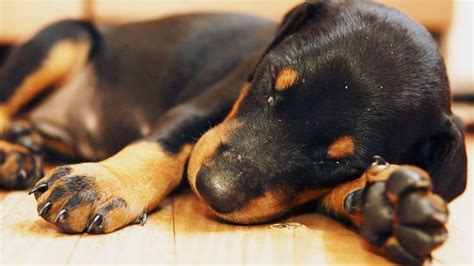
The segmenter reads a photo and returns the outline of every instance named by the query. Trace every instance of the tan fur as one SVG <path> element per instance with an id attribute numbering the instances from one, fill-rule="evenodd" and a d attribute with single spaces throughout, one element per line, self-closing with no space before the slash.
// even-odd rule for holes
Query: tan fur
<path id="1" fill-rule="evenodd" d="M 19 86 L 15 90 L 13 94 L 7 102 L 0 105 L 0 132 L 4 132 L 8 125 L 8 121 L 23 107 L 36 97 L 40 93 L 50 85 L 55 85 L 59 86 L 82 64 L 86 61 L 89 48 L 89 44 L 84 42 L 61 41 L 54 45 L 40 67 L 35 71 L 27 76 Z"/>
<path id="2" fill-rule="evenodd" d="M 251 224 L 265 222 L 282 215 L 294 207 L 318 198 L 326 192 L 326 189 L 314 189 L 305 191 L 293 199 L 288 199 L 288 194 L 284 188 L 280 188 L 272 191 L 267 191 L 261 196 L 250 201 L 242 208 L 232 213 L 222 214 L 214 212 L 218 217 L 231 222 L 243 224 Z"/>
<path id="3" fill-rule="evenodd" d="M 330 190 L 328 189 L 311 189 L 302 192 L 298 194 L 295 200 L 296 205 L 300 205 L 311 201 L 319 198 L 323 195 L 325 194 Z"/>
<path id="4" fill-rule="evenodd" d="M 394 194 L 389 191 L 387 191 L 387 199 L 388 199 L 390 203 L 395 204 L 397 203 L 398 199 L 398 197 Z"/>
<path id="5" fill-rule="evenodd" d="M 234 130 L 242 125 L 240 121 L 234 118 L 235 119 L 227 119 L 223 122 L 215 127 L 207 131 L 199 140 L 196 144 L 190 158 L 188 165 L 188 178 L 191 188 L 199 195 L 195 187 L 196 176 L 199 170 L 208 160 L 212 158 L 216 149 L 223 143 L 225 143 L 228 138 Z"/>
<path id="6" fill-rule="evenodd" d="M 116 175 L 125 186 L 132 188 L 135 192 L 134 198 L 140 206 L 146 210 L 150 210 L 156 207 L 163 198 L 173 189 L 178 185 L 183 175 L 184 167 L 186 161 L 192 149 L 192 145 L 185 145 L 177 155 L 170 155 L 163 151 L 159 144 L 150 142 L 139 142 L 128 146 L 115 155 L 98 163 L 107 168 Z"/>
<path id="7" fill-rule="evenodd" d="M 327 153 L 329 157 L 335 159 L 344 158 L 354 154 L 355 146 L 354 142 L 352 137 L 348 136 L 345 136 L 338 139 L 329 146 Z"/>
<path id="8" fill-rule="evenodd" d="M 234 212 L 227 214 L 222 214 L 214 212 L 217 216 L 225 220 L 236 223 L 245 224 L 251 224 L 255 223 L 264 222 L 283 214 L 289 210 L 289 206 L 285 203 L 286 195 L 284 190 L 277 190 L 273 191 L 268 191 L 263 195 L 250 201 L 245 207 Z"/>
<path id="9" fill-rule="evenodd" d="M 248 83 L 245 83 L 241 90 L 240 94 L 238 98 L 234 104 L 231 110 L 227 116 L 226 119 L 227 120 L 234 117 L 239 109 L 243 101 L 246 97 L 250 91 L 251 87 L 251 84 L 247 82 Z"/>
<path id="10" fill-rule="evenodd" d="M 344 206 L 344 202 L 347 196 L 351 193 L 357 190 L 364 188 L 366 184 L 365 174 L 359 178 L 339 185 L 335 187 L 327 194 L 326 194 L 322 200 L 323 207 L 329 210 L 333 213 L 340 216 L 348 218 L 357 226 L 360 226 L 362 221 L 361 213 L 352 214 L 348 213 Z"/>
<path id="11" fill-rule="evenodd" d="M 390 236 L 386 241 L 384 244 L 384 248 L 387 248 L 393 246 L 400 246 L 400 245 L 396 237 L 394 236 Z"/>
<path id="12" fill-rule="evenodd" d="M 391 164 L 389 165 L 374 165 L 370 167 L 369 168 L 366 172 L 365 174 L 367 181 L 372 182 L 380 181 L 384 181 L 388 179 L 388 178 L 393 172 L 401 167 L 400 165 Z M 408 167 L 413 168 L 410 166 L 405 166 L 403 167 Z"/>
<path id="13" fill-rule="evenodd" d="M 45 139 L 45 145 L 48 149 L 56 152 L 60 154 L 73 157 L 74 156 L 77 154 L 72 147 L 69 146 L 62 141 L 56 139 L 46 138 Z"/>
<path id="14" fill-rule="evenodd" d="M 16 152 L 24 153 L 28 153 L 28 149 L 20 145 L 19 145 L 12 143 L 6 141 L 0 140 L 0 150 L 5 153 Z"/>
<path id="15" fill-rule="evenodd" d="M 400 165 L 390 165 L 372 165 L 362 176 L 357 179 L 347 182 L 340 184 L 332 189 L 329 193 L 324 196 L 321 202 L 324 207 L 329 210 L 335 214 L 346 218 L 350 220 L 354 225 L 359 227 L 362 223 L 362 213 L 358 213 L 352 214 L 348 213 L 344 206 L 344 202 L 347 196 L 351 193 L 357 190 L 362 189 L 366 186 L 367 182 L 383 181 L 387 180 L 391 173 L 400 168 Z M 411 167 L 409 166 L 403 166 L 406 167 Z"/>
<path id="16" fill-rule="evenodd" d="M 298 72 L 295 70 L 291 68 L 285 68 L 281 70 L 280 70 L 277 75 L 275 81 L 274 86 L 277 91 L 282 91 L 287 89 L 294 85 L 297 80 L 298 76 Z"/>
<path id="17" fill-rule="evenodd" d="M 245 98 L 248 94 L 251 88 L 251 83 L 245 83 L 241 90 L 240 94 L 226 118 L 222 123 L 209 130 L 199 139 L 194 148 L 189 161 L 188 168 L 188 178 L 191 188 L 199 195 L 195 187 L 196 176 L 200 168 L 205 162 L 211 158 L 218 146 L 226 141 L 233 130 L 241 126 L 241 124 L 235 116 Z"/>
<path id="18" fill-rule="evenodd" d="M 5 132 L 6 132 L 10 125 L 11 121 L 10 115 L 9 114 L 8 109 L 4 104 L 0 104 L 0 134 L 2 134 Z"/>
<path id="19" fill-rule="evenodd" d="M 75 217 L 75 219 L 66 219 L 67 227 L 75 231 L 82 231 L 91 219 L 90 212 L 95 210 L 101 205 L 109 203 L 113 200 L 123 200 L 123 206 L 117 206 L 109 211 L 102 224 L 104 232 L 111 232 L 136 220 L 143 211 L 150 211 L 157 207 L 161 200 L 168 195 L 170 191 L 176 187 L 182 179 L 185 163 L 192 149 L 192 145 L 186 145 L 175 155 L 166 153 L 159 144 L 152 142 L 146 142 L 142 141 L 129 145 L 113 156 L 103 161 L 96 163 L 83 163 L 70 166 L 72 170 L 71 175 L 59 179 L 50 185 L 51 187 L 38 198 L 39 205 L 44 204 L 56 187 L 63 187 L 67 181 L 74 177 L 85 179 L 81 182 L 87 183 L 93 187 L 98 198 L 95 202 L 89 204 L 85 202 L 76 208 L 71 208 L 69 217 Z M 55 217 L 69 197 L 63 196 L 54 202 L 48 214 L 47 220 L 54 222 Z M 50 176 L 40 180 L 37 184 L 48 182 Z M 77 191 L 68 191 L 69 196 Z"/>
<path id="20" fill-rule="evenodd" d="M 10 176 L 18 171 L 20 164 L 18 157 L 13 156 L 9 156 L 10 154 L 15 153 L 27 154 L 28 152 L 27 148 L 19 145 L 0 140 L 0 152 L 3 153 L 3 158 L 4 162 L 0 166 L 0 176 L 6 177 Z M 24 159 L 23 166 L 28 170 L 31 166 L 31 161 L 29 157 Z"/>

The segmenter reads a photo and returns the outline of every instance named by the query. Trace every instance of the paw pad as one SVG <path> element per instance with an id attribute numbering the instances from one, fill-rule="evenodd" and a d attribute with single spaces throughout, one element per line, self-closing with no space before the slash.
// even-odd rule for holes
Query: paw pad
<path id="1" fill-rule="evenodd" d="M 386 181 L 378 181 L 371 184 L 366 191 L 363 213 L 363 222 L 361 228 L 361 235 L 374 245 L 383 249 L 386 257 L 397 263 L 418 265 L 431 258 L 431 251 L 446 241 L 447 237 L 447 231 L 445 227 L 448 217 L 448 209 L 443 199 L 431 192 L 432 187 L 430 179 L 427 173 L 418 168 L 409 166 L 403 166 L 391 173 Z"/>

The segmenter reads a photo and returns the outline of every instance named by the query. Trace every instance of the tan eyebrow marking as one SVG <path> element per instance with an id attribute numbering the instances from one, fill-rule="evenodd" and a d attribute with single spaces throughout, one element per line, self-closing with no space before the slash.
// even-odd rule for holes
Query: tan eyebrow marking
<path id="1" fill-rule="evenodd" d="M 349 136 L 345 136 L 338 139 L 331 144 L 328 149 L 327 153 L 330 158 L 343 158 L 351 155 L 354 154 L 355 146 L 353 138 Z"/>
<path id="2" fill-rule="evenodd" d="M 274 86 L 277 91 L 282 91 L 287 89 L 293 85 L 296 81 L 298 77 L 298 73 L 297 71 L 293 69 L 288 67 L 283 69 L 279 71 L 276 77 Z"/>

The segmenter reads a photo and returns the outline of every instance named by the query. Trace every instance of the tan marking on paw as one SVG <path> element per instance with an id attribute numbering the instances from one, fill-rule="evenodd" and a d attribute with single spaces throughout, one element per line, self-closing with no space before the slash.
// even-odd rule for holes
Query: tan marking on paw
<path id="1" fill-rule="evenodd" d="M 274 86 L 277 91 L 282 91 L 287 89 L 294 85 L 297 80 L 298 76 L 298 72 L 295 70 L 291 68 L 285 68 L 281 70 L 280 70 L 277 75 L 275 81 Z"/>
<path id="2" fill-rule="evenodd" d="M 173 189 L 179 184 L 183 175 L 184 167 L 185 163 L 189 156 L 193 146 L 189 144 L 183 146 L 180 152 L 174 155 L 166 153 L 159 144 L 152 142 L 148 142 L 142 141 L 128 146 L 113 156 L 99 163 L 101 165 L 106 167 L 115 173 L 124 184 L 131 187 L 136 193 L 135 198 L 141 202 L 145 210 L 150 211 L 159 204 L 160 201 Z"/>
<path id="3" fill-rule="evenodd" d="M 420 168 L 416 166 L 412 165 L 398 165 L 394 164 L 380 165 L 372 164 L 368 169 L 365 174 L 366 180 L 370 182 L 382 181 L 386 181 L 390 176 L 393 172 L 403 167 L 403 168 L 411 170 L 419 173 L 420 175 L 425 176 L 425 179 L 429 180 L 430 178 L 427 172 Z"/>
<path id="4" fill-rule="evenodd" d="M 37 185 L 47 183 L 49 187 L 43 194 L 36 194 L 39 206 L 43 206 L 48 201 L 52 200 L 52 206 L 48 213 L 42 216 L 47 220 L 68 231 L 75 232 L 81 232 L 85 230 L 92 217 L 97 214 L 103 215 L 102 228 L 95 233 L 106 233 L 114 231 L 135 221 L 143 211 L 150 211 L 157 207 L 161 200 L 173 189 L 177 186 L 183 177 L 184 166 L 193 146 L 185 144 L 177 154 L 166 153 L 161 146 L 154 142 L 141 141 L 130 145 L 126 147 L 113 156 L 103 161 L 96 163 L 85 163 L 68 166 L 72 170 L 63 176 L 57 176 L 53 179 L 55 172 L 37 182 Z M 79 196 L 82 200 L 67 208 L 67 215 L 62 222 L 55 219 L 69 199 Z M 60 190 L 61 196 L 51 200 L 51 195 Z M 117 205 L 112 204 L 116 200 L 124 203 Z M 72 187 L 75 183 L 77 187 Z"/>

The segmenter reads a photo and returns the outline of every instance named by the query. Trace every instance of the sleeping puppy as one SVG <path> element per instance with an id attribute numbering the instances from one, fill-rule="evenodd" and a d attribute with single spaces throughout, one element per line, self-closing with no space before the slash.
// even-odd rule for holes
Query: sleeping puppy
<path id="1" fill-rule="evenodd" d="M 302 204 L 311 203 L 321 211 L 360 228 L 361 235 L 396 263 L 420 264 L 430 258 L 431 251 L 446 240 L 447 203 L 463 192 L 466 184 L 466 153 L 460 122 L 450 111 L 450 91 L 443 60 L 434 41 L 426 30 L 396 10 L 368 2 L 310 2 L 297 5 L 287 14 L 280 25 L 259 18 L 228 14 L 188 15 L 110 27 L 101 27 L 80 21 L 61 21 L 46 28 L 13 52 L 0 73 L 2 150 L 0 181 L 6 187 L 24 187 L 35 182 L 41 174 L 42 154 L 46 150 L 92 162 L 58 167 L 37 182 L 31 193 L 37 198 L 39 215 L 68 233 L 108 233 L 132 223 L 145 223 L 148 214 L 179 184 L 186 172 L 191 187 L 216 216 L 233 223 L 251 224 L 269 221 Z"/>

